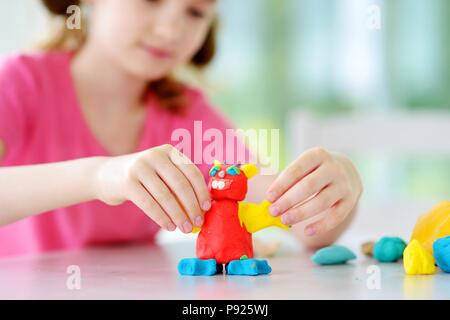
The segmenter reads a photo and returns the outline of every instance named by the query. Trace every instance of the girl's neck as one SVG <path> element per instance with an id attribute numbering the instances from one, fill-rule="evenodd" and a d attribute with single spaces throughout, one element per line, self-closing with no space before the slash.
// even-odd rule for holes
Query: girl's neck
<path id="1" fill-rule="evenodd" d="M 71 66 L 78 92 L 87 100 L 89 100 L 89 104 L 102 108 L 117 109 L 117 110 L 135 108 L 142 106 L 142 99 L 148 85 L 148 81 L 134 77 L 116 66 L 113 62 L 109 60 L 99 53 L 91 44 L 87 43 L 75 56 Z"/>

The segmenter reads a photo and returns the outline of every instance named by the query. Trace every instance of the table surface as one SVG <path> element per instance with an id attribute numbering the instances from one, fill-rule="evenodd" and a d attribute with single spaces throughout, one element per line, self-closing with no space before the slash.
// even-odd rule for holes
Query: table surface
<path id="1" fill-rule="evenodd" d="M 191 277 L 178 275 L 176 267 L 180 258 L 189 256 L 194 253 L 192 245 L 180 243 L 175 245 L 126 247 L 93 248 L 76 251 L 55 252 L 41 255 L 4 258 L 0 260 L 0 299 L 226 299 L 355 299 L 448 299 L 450 295 L 450 275 L 440 272 L 430 276 L 408 276 L 404 274 L 401 262 L 392 264 L 377 264 L 374 260 L 361 256 L 349 264 L 336 266 L 316 266 L 310 260 L 310 253 L 304 252 L 286 254 L 269 259 L 274 272 L 266 276 L 234 276 L 218 275 L 211 277 Z M 67 283 L 69 276 L 68 267 L 74 265 L 80 267 L 80 290 L 69 289 Z M 377 289 L 370 285 L 377 273 L 373 274 L 373 270 L 379 270 L 381 288 Z M 379 269 L 368 268 L 375 264 Z"/>

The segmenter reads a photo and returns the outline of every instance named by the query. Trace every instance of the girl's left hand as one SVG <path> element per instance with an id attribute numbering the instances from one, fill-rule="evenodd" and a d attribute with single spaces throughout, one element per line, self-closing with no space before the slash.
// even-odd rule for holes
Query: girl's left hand
<path id="1" fill-rule="evenodd" d="M 362 192 L 362 184 L 358 172 L 349 159 L 341 154 L 333 154 L 321 148 L 315 148 L 305 152 L 284 170 L 268 189 L 267 198 L 272 204 L 270 208 L 271 215 L 280 216 L 284 224 L 292 225 L 306 220 L 324 212 L 324 217 L 306 226 L 305 233 L 309 236 L 322 234 L 336 227 L 343 222 L 355 206 Z"/>

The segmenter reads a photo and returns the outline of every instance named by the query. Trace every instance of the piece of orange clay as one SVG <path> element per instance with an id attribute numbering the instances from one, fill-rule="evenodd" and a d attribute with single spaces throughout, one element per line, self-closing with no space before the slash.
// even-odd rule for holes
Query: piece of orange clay
<path id="1" fill-rule="evenodd" d="M 253 239 L 253 243 L 254 253 L 255 257 L 269 258 L 275 256 L 279 250 L 281 243 L 279 240 L 273 240 L 263 241 L 259 239 L 255 238 Z"/>
<path id="2" fill-rule="evenodd" d="M 373 250 L 375 242 L 373 241 L 369 241 L 364 243 L 361 245 L 361 251 L 362 251 L 364 255 L 371 257 L 373 256 Z"/>
<path id="3" fill-rule="evenodd" d="M 422 246 L 420 242 L 416 240 L 412 240 L 405 249 L 403 253 L 403 259 L 404 269 L 407 275 L 424 275 L 433 274 L 435 271 L 435 261 L 431 253 Z"/>
<path id="4" fill-rule="evenodd" d="M 411 240 L 415 239 L 420 242 L 423 247 L 430 253 L 433 251 L 432 246 L 435 241 L 440 238 L 450 235 L 450 201 L 443 201 L 434 207 L 427 213 L 421 216 L 417 221 L 412 233 Z"/>

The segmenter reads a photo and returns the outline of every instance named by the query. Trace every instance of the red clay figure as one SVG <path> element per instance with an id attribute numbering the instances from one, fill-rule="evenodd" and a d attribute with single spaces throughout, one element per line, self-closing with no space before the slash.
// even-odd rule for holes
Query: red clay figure
<path id="1" fill-rule="evenodd" d="M 281 222 L 279 217 L 274 218 L 267 212 L 271 202 L 264 201 L 260 204 L 242 202 L 247 194 L 248 180 L 258 173 L 256 166 L 252 164 L 240 165 L 229 165 L 214 161 L 214 165 L 209 173 L 210 177 L 208 186 L 212 199 L 212 205 L 210 209 L 205 215 L 205 221 L 201 229 L 196 228 L 193 232 L 200 230 L 196 245 L 197 258 L 190 258 L 181 260 L 178 266 L 179 273 L 183 275 L 213 275 L 222 271 L 225 264 L 227 274 L 242 275 L 254 275 L 271 273 L 271 269 L 266 260 L 260 260 L 254 259 L 252 240 L 252 234 L 266 227 L 275 226 L 285 229 L 289 228 Z"/>

